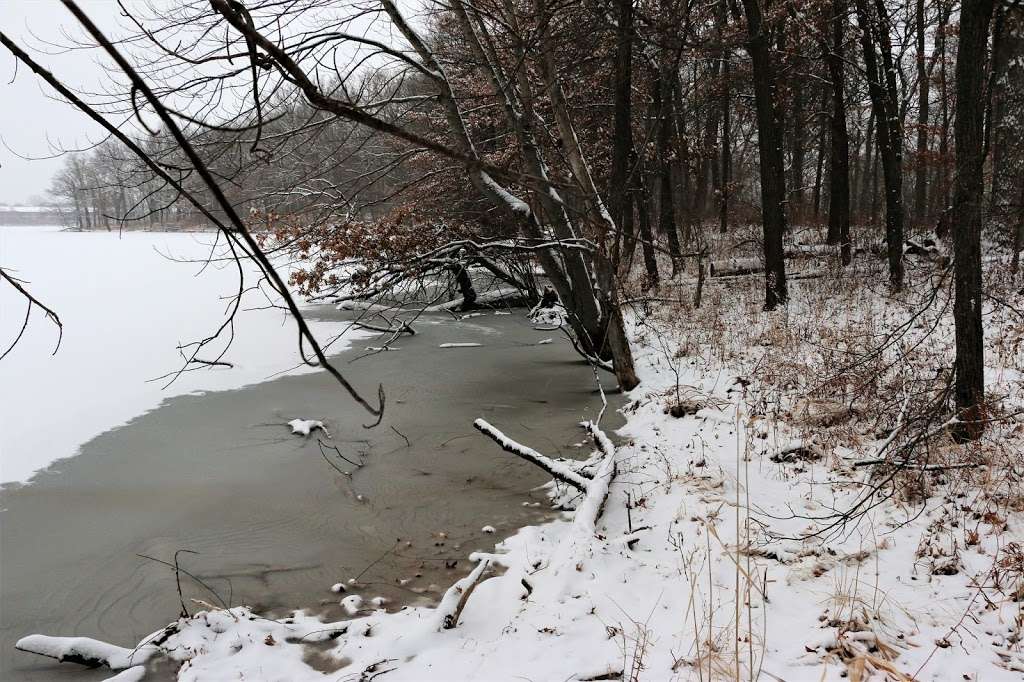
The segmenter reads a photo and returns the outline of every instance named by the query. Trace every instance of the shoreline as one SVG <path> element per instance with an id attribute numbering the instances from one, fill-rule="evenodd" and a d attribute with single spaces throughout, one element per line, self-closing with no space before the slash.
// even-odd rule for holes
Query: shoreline
<path id="1" fill-rule="evenodd" d="M 432 602 L 447 585 L 470 569 L 466 557 L 473 549 L 487 549 L 504 536 L 551 516 L 530 505 L 546 498 L 530 490 L 546 480 L 541 473 L 498 452 L 472 429 L 472 417 L 485 416 L 558 452 L 570 453 L 583 436 L 574 424 L 599 406 L 592 375 L 566 347 L 534 344 L 543 337 L 520 316 L 489 316 L 458 322 L 440 316 L 419 322 L 420 334 L 399 344 L 403 350 L 345 363 L 356 347 L 333 356 L 360 386 L 380 378 L 388 392 L 390 413 L 381 429 L 369 433 L 360 426 L 361 417 L 324 372 L 287 376 L 243 388 L 170 398 L 159 407 L 97 437 L 30 487 L 0 490 L 5 551 L 2 670 L 21 679 L 47 679 L 57 671 L 36 656 L 12 650 L 13 641 L 32 632 L 91 636 L 132 644 L 164 624 L 180 610 L 170 569 L 134 556 L 142 553 L 167 560 L 180 548 L 200 550 L 199 556 L 181 555 L 183 566 L 218 585 L 225 603 L 246 603 L 265 611 L 318 606 L 327 619 L 344 616 L 330 587 L 371 568 L 360 580 L 366 599 L 381 595 L 392 605 Z M 291 436 L 284 422 L 296 418 L 325 419 L 335 444 L 349 458 L 365 457 L 366 465 L 349 478 L 328 467 L 314 441 Z M 469 340 L 485 344 L 478 348 L 439 350 L 441 342 Z M 389 421 L 412 441 L 410 448 L 388 427 Z M 198 589 L 192 596 L 217 604 L 213 595 Z M 48 538 L 26 555 L 30 537 Z M 84 670 L 75 679 L 104 679 Z M 485 523 L 498 529 L 494 535 L 481 531 Z M 67 544 L 76 544 L 87 556 L 76 555 Z M 402 546 L 391 536 L 401 529 Z"/>

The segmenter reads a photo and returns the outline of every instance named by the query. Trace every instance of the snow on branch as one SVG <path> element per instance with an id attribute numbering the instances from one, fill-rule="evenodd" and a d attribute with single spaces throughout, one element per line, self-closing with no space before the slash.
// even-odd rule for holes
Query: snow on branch
<path id="1" fill-rule="evenodd" d="M 591 481 L 568 466 L 511 439 L 484 419 L 480 418 L 474 421 L 474 427 L 479 431 L 493 440 L 504 450 L 536 465 L 543 469 L 555 479 L 571 485 L 584 493 L 588 493 Z"/>
<path id="2" fill-rule="evenodd" d="M 585 497 L 581 504 L 577 506 L 573 521 L 574 531 L 578 539 L 590 539 L 596 531 L 596 524 L 599 517 L 609 490 L 610 483 L 615 474 L 616 464 L 616 451 L 614 446 L 606 435 L 594 421 L 587 421 L 582 424 L 590 433 L 603 456 L 593 478 L 588 484 Z"/>
<path id="3" fill-rule="evenodd" d="M 147 646 L 131 649 L 114 645 L 87 637 L 55 637 L 36 634 L 21 638 L 14 646 L 19 650 L 55 659 L 59 662 L 77 663 L 89 667 L 98 667 L 105 666 L 114 670 L 120 670 L 145 663 L 158 649 L 154 646 Z"/>
<path id="4" fill-rule="evenodd" d="M 481 580 L 484 573 L 490 564 L 490 561 L 485 559 L 480 562 L 469 575 L 453 584 L 446 592 L 437 608 L 438 620 L 438 631 L 456 628 L 460 616 L 472 592 Z"/>

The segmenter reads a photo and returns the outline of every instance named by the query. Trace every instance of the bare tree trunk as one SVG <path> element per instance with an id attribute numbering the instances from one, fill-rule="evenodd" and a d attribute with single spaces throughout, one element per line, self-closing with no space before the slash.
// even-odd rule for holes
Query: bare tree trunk
<path id="1" fill-rule="evenodd" d="M 873 217 L 873 213 L 871 208 L 873 189 L 872 185 L 876 167 L 874 156 L 875 142 L 875 135 L 874 131 L 875 119 L 874 111 L 870 109 L 865 135 L 863 140 L 865 149 L 860 185 L 858 189 L 858 212 L 861 223 L 870 223 Z"/>
<path id="2" fill-rule="evenodd" d="M 983 186 L 985 99 L 979 95 L 985 89 L 987 62 L 987 43 L 995 0 L 976 0 L 962 7 L 956 70 L 957 114 L 955 124 L 956 165 L 955 194 L 952 213 L 955 289 L 954 316 L 956 335 L 955 381 L 955 399 L 962 423 L 954 430 L 959 439 L 974 440 L 980 437 L 984 429 L 984 342 L 982 322 L 982 284 L 981 239 Z"/>
<path id="3" fill-rule="evenodd" d="M 616 35 L 616 52 L 613 76 L 614 111 L 613 146 L 608 193 L 610 215 L 620 229 L 620 234 L 615 235 L 615 247 L 612 258 L 614 268 L 619 269 L 620 250 L 619 245 L 623 240 L 632 241 L 633 221 L 632 194 L 629 190 L 630 160 L 633 147 L 631 120 L 632 113 L 631 100 L 631 88 L 633 24 L 633 13 L 632 0 L 617 0 L 618 20 Z M 627 244 L 626 253 L 632 254 L 632 247 Z"/>
<path id="4" fill-rule="evenodd" d="M 831 85 L 832 113 L 830 118 L 831 128 L 831 143 L 829 173 L 829 215 L 828 244 L 841 244 L 841 260 L 845 266 L 851 262 L 850 232 L 850 221 L 849 143 L 846 114 L 844 66 L 843 51 L 847 4 L 847 0 L 832 0 L 830 21 L 831 46 L 826 56 Z"/>
<path id="5" fill-rule="evenodd" d="M 825 150 L 827 140 L 829 136 L 827 128 L 822 121 L 819 127 L 814 180 L 812 188 L 812 204 L 813 218 L 816 224 L 820 218 L 821 198 L 821 192 L 824 168 Z"/>
<path id="6" fill-rule="evenodd" d="M 791 134 L 790 139 L 790 178 L 788 182 L 790 189 L 789 195 L 790 201 L 790 218 L 798 222 L 804 219 L 806 211 L 805 200 L 805 181 L 806 117 L 805 113 L 807 92 L 805 88 L 797 87 L 794 93 Z"/>
<path id="7" fill-rule="evenodd" d="M 930 85 L 928 72 L 926 68 L 926 50 L 925 41 L 926 35 L 925 0 L 916 0 L 915 14 L 916 22 L 916 63 L 918 83 L 917 150 L 915 161 L 914 200 L 913 212 L 915 223 L 922 224 L 927 219 L 927 160 L 929 137 L 928 133 Z"/>
<path id="8" fill-rule="evenodd" d="M 573 125 L 558 76 L 551 39 L 551 25 L 546 0 L 533 0 L 543 29 L 539 38 L 541 71 L 550 100 L 552 111 L 566 157 L 575 180 L 581 191 L 588 218 L 598 231 L 616 232 L 616 225 L 609 215 L 598 192 Z M 630 390 L 639 384 L 630 347 L 618 301 L 617 285 L 614 272 L 605 253 L 599 250 L 593 256 L 599 291 L 599 327 L 602 333 L 592 340 L 596 345 L 600 356 L 613 361 L 614 370 L 622 390 Z"/>
<path id="9" fill-rule="evenodd" d="M 902 290 L 904 278 L 903 247 L 904 235 L 903 171 L 902 154 L 903 137 L 898 106 L 895 67 L 893 63 L 889 25 L 884 6 L 877 0 L 875 9 L 868 8 L 867 0 L 856 0 L 857 12 L 870 96 L 875 113 L 878 150 L 881 161 L 885 191 L 886 217 L 886 233 L 890 286 L 895 291 Z"/>
<path id="10" fill-rule="evenodd" d="M 950 118 L 947 67 L 947 47 L 946 32 L 949 13 L 945 4 L 948 0 L 939 0 L 940 23 L 937 30 L 938 34 L 936 44 L 940 61 L 940 88 L 941 120 L 939 162 L 936 174 L 938 187 L 933 187 L 933 196 L 942 203 L 933 212 L 941 215 L 936 231 L 938 237 L 945 237 L 948 232 L 949 221 L 947 214 L 951 204 L 951 183 L 949 177 L 949 138 Z"/>
<path id="11" fill-rule="evenodd" d="M 671 152 L 671 137 L 673 110 L 671 87 L 671 80 L 662 75 L 657 81 L 656 107 L 659 112 L 657 135 L 657 169 L 659 185 L 658 195 L 659 217 L 658 223 L 660 232 L 666 237 L 672 262 L 672 276 L 676 275 L 680 263 L 681 251 L 673 199 L 670 156 Z"/>
<path id="12" fill-rule="evenodd" d="M 989 214 L 1005 216 L 1007 224 L 1013 225 L 1012 206 L 1016 188 L 1016 176 L 1024 147 L 1019 138 L 1019 112 L 1024 102 L 1024 7 L 1019 6 L 1015 8 L 1001 7 L 996 10 L 998 37 L 993 39 L 992 74 L 991 81 L 992 113 L 990 126 L 992 133 L 992 183 L 990 191 Z"/>
<path id="13" fill-rule="evenodd" d="M 720 176 L 719 228 L 721 233 L 725 233 L 728 229 L 730 189 L 732 177 L 732 132 L 730 90 L 730 51 L 724 47 L 721 52 L 722 76 L 722 98 L 721 102 L 722 116 L 721 167 Z M 722 41 L 728 18 L 728 9 L 725 2 L 720 2 L 718 18 L 718 38 Z"/>
<path id="14" fill-rule="evenodd" d="M 638 169 L 637 178 L 637 185 L 634 191 L 638 215 L 640 239 L 648 282 L 652 287 L 657 286 L 659 282 L 659 275 L 650 217 L 650 198 L 647 190 L 646 173 L 643 169 Z"/>
<path id="15" fill-rule="evenodd" d="M 747 48 L 752 61 L 757 119 L 760 163 L 760 177 L 763 225 L 763 245 L 766 277 L 765 284 L 765 310 L 773 310 L 780 304 L 784 304 L 788 298 L 783 247 L 783 235 L 786 230 L 785 202 L 786 196 L 781 125 L 778 118 L 776 92 L 777 87 L 774 61 L 770 51 L 769 38 L 758 0 L 742 0 L 747 23 L 748 33 Z"/>
<path id="16" fill-rule="evenodd" d="M 709 198 L 712 192 L 712 188 L 719 188 L 722 181 L 718 172 L 718 168 L 708 150 L 713 149 L 718 138 L 719 117 L 720 113 L 718 106 L 709 106 L 701 153 L 701 158 L 697 180 L 697 188 L 696 207 L 698 215 L 705 217 L 708 213 Z M 721 65 L 718 60 L 712 60 L 710 76 L 704 76 L 714 81 L 719 75 Z"/>

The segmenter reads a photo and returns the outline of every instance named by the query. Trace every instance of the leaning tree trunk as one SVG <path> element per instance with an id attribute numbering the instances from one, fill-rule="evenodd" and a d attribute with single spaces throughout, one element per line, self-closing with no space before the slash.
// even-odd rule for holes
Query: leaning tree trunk
<path id="1" fill-rule="evenodd" d="M 956 160 L 955 193 L 951 216 L 954 250 L 954 316 L 956 336 L 955 379 L 955 400 L 961 421 L 954 434 L 960 439 L 973 440 L 979 438 L 984 428 L 984 352 L 982 318 L 982 296 L 981 233 L 983 189 L 985 98 L 981 96 L 986 82 L 988 34 L 995 0 L 974 0 L 962 7 L 956 67 L 956 83 L 957 111 L 954 130 Z"/>
<path id="2" fill-rule="evenodd" d="M 755 103 L 757 116 L 763 229 L 763 247 L 765 263 L 765 310 L 773 310 L 788 299 L 784 258 L 783 235 L 786 229 L 785 203 L 786 199 L 782 132 L 777 113 L 775 68 L 769 46 L 769 40 L 758 0 L 742 0 L 747 21 L 748 33 L 747 48 L 751 58 L 754 77 Z"/>
<path id="3" fill-rule="evenodd" d="M 597 189 L 574 127 L 559 79 L 551 37 L 550 14 L 545 0 L 533 0 L 538 17 L 544 28 L 539 37 L 541 75 L 544 81 L 562 146 L 574 179 L 582 194 L 586 217 L 596 230 L 614 234 L 618 229 L 609 214 Z M 618 300 L 615 274 L 605 254 L 600 251 L 593 256 L 594 269 L 598 279 L 601 334 L 596 340 L 602 359 L 610 359 L 622 390 L 630 390 L 639 384 Z"/>

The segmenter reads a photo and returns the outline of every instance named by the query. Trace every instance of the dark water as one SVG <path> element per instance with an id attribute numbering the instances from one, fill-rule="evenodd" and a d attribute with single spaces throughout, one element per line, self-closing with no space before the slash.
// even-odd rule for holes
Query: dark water
<path id="1" fill-rule="evenodd" d="M 368 419 L 325 373 L 286 377 L 239 390 L 169 399 L 159 408 L 83 445 L 80 456 L 59 463 L 28 486 L 0 492 L 0 680 L 103 679 L 110 671 L 87 671 L 14 650 L 14 641 L 29 633 L 90 636 L 129 646 L 175 618 L 180 608 L 172 570 L 138 554 L 170 561 L 178 548 L 198 553 L 180 555 L 182 566 L 208 583 L 216 595 L 184 578 L 185 597 L 279 612 L 288 607 L 320 608 L 328 619 L 344 617 L 329 586 L 359 575 L 363 597 L 385 596 L 393 606 L 429 600 L 468 569 L 468 552 L 489 547 L 519 526 L 543 519 L 545 511 L 522 503 L 544 500 L 533 488 L 545 480 L 536 469 L 500 451 L 472 428 L 472 420 L 481 416 L 540 451 L 577 456 L 583 435 L 576 422 L 600 409 L 592 373 L 563 342 L 535 345 L 553 333 L 535 331 L 521 315 L 488 315 L 458 322 L 439 315 L 417 323 L 418 336 L 400 339 L 399 350 L 351 361 L 371 339 L 337 357 L 338 367 L 368 396 L 382 383 L 389 399 L 385 423 L 369 431 L 361 426 Z M 327 450 L 335 466 L 354 474 L 345 477 L 326 462 L 315 440 L 292 436 L 284 423 L 295 417 L 323 419 L 343 456 L 366 464 L 358 469 Z M 481 348 L 439 349 L 446 342 L 477 342 Z M 497 527 L 497 536 L 480 532 L 484 524 Z M 46 447 L 46 430 L 39 431 L 39 447 Z"/>

